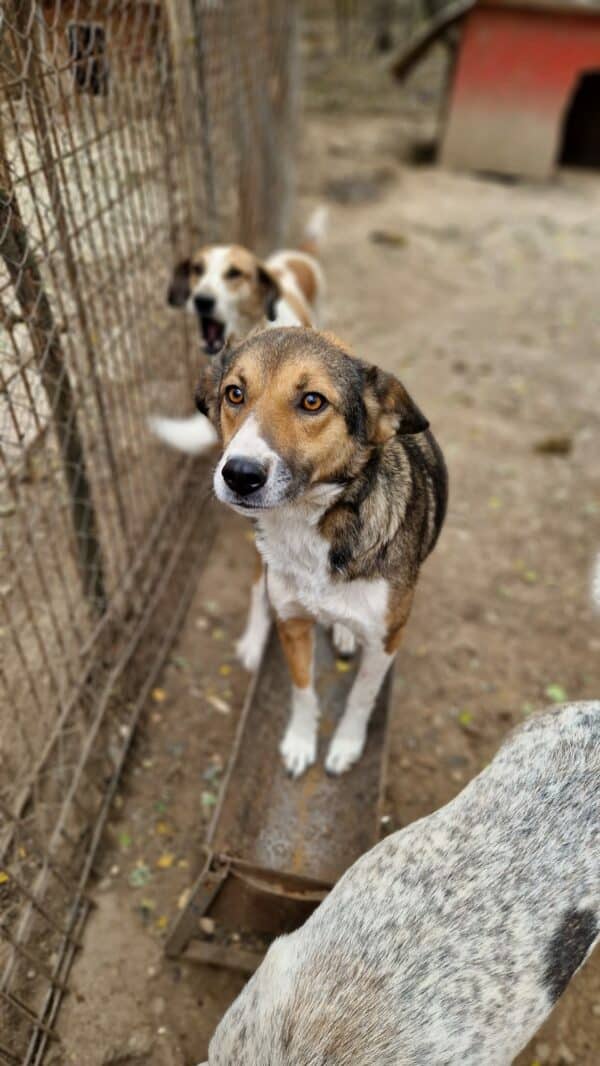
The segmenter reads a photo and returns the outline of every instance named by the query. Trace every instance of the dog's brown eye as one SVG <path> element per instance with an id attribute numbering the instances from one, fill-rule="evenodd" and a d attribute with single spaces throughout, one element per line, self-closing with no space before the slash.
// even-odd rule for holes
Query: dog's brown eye
<path id="1" fill-rule="evenodd" d="M 191 273 L 198 277 L 200 277 L 204 272 L 204 264 L 200 262 L 198 263 L 192 263 L 190 269 Z"/>
<path id="2" fill-rule="evenodd" d="M 238 406 L 244 402 L 244 392 L 239 386 L 231 385 L 225 389 L 225 395 L 227 400 L 231 405 Z"/>
<path id="3" fill-rule="evenodd" d="M 227 271 L 224 276 L 227 279 L 233 279 L 238 278 L 243 276 L 241 271 L 237 267 L 231 266 Z"/>
<path id="4" fill-rule="evenodd" d="M 326 398 L 321 394 L 314 392 L 308 392 L 302 398 L 300 404 L 301 408 L 311 413 L 314 413 L 322 409 L 327 403 Z"/>

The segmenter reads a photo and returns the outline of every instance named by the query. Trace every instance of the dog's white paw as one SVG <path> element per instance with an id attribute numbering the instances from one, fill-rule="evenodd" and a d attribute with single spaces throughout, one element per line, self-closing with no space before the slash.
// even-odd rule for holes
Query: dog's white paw
<path id="1" fill-rule="evenodd" d="M 286 769 L 292 777 L 298 778 L 316 761 L 317 749 L 317 739 L 315 734 L 309 735 L 294 728 L 290 724 L 279 747 Z"/>
<path id="2" fill-rule="evenodd" d="M 251 673 L 255 673 L 258 668 L 261 658 L 265 641 L 262 635 L 248 629 L 236 643 L 236 654 L 238 659 L 244 668 Z"/>
<path id="3" fill-rule="evenodd" d="M 333 627 L 333 642 L 336 650 L 341 657 L 346 658 L 352 657 L 356 653 L 357 643 L 354 633 L 341 623 L 335 623 Z"/>
<path id="4" fill-rule="evenodd" d="M 360 758 L 364 749 L 366 737 L 366 727 L 354 726 L 351 731 L 341 727 L 334 736 L 330 745 L 325 764 L 326 773 L 339 775 L 349 770 Z"/>

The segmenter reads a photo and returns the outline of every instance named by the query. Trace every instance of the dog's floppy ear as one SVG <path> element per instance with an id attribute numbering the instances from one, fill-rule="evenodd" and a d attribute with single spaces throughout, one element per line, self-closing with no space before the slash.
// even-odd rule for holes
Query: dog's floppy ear
<path id="1" fill-rule="evenodd" d="M 230 341 L 226 340 L 225 344 L 217 356 L 210 359 L 202 369 L 195 393 L 195 404 L 198 411 L 207 416 L 218 428 L 218 401 L 219 391 L 224 372 L 230 360 L 232 350 Z"/>
<path id="2" fill-rule="evenodd" d="M 263 302 L 266 315 L 269 321 L 274 321 L 276 316 L 276 309 L 275 305 L 281 296 L 281 289 L 278 281 L 263 264 L 259 263 L 257 270 L 259 284 L 263 295 Z"/>
<path id="3" fill-rule="evenodd" d="M 411 435 L 421 433 L 429 428 L 429 422 L 412 399 L 400 381 L 394 376 L 374 366 L 368 366 L 366 374 L 365 404 L 367 409 L 370 440 L 374 443 L 383 443 L 395 435 Z"/>
<path id="4" fill-rule="evenodd" d="M 167 301 L 169 305 L 176 307 L 181 307 L 185 305 L 190 295 L 190 283 L 191 261 L 189 258 L 181 261 L 175 266 L 169 286 L 167 296 Z"/>

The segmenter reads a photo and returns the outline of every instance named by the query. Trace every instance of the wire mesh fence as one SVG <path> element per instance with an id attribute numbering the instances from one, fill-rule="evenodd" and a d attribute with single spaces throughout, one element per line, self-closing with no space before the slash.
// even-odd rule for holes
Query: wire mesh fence
<path id="1" fill-rule="evenodd" d="M 0 634 L 0 1061 L 20 1065 L 62 1060 L 55 1020 L 90 902 L 85 892 L 105 819 L 141 708 L 177 630 L 193 587 L 189 579 L 211 533 L 202 468 L 161 449 L 145 429 L 149 412 L 187 412 L 199 357 L 194 324 L 165 304 L 169 266 L 203 240 L 240 240 L 260 249 L 280 243 L 290 206 L 294 136 L 296 10 L 288 0 L 43 0 L 5 0 L 0 17 Z"/>

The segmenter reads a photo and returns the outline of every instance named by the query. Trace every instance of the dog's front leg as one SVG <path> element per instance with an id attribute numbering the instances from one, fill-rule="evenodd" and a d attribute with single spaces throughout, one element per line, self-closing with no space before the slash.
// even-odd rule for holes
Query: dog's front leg
<path id="1" fill-rule="evenodd" d="M 238 658 L 244 667 L 250 672 L 256 671 L 260 662 L 269 631 L 271 620 L 267 591 L 266 574 L 261 557 L 257 554 L 257 568 L 254 582 L 252 586 L 250 605 L 245 631 L 236 644 L 236 651 Z"/>
<path id="2" fill-rule="evenodd" d="M 343 715 L 339 722 L 330 745 L 325 765 L 327 772 L 331 774 L 340 774 L 348 770 L 360 757 L 364 749 L 368 724 L 379 690 L 387 672 L 394 659 L 395 653 L 388 653 L 379 641 L 364 646 L 360 665 Z"/>
<path id="3" fill-rule="evenodd" d="M 313 682 L 313 662 L 314 624 L 311 618 L 277 618 L 277 626 L 282 646 L 292 680 L 292 707 L 290 721 L 279 749 L 287 769 L 293 777 L 298 777 L 316 761 L 319 708 Z"/>

